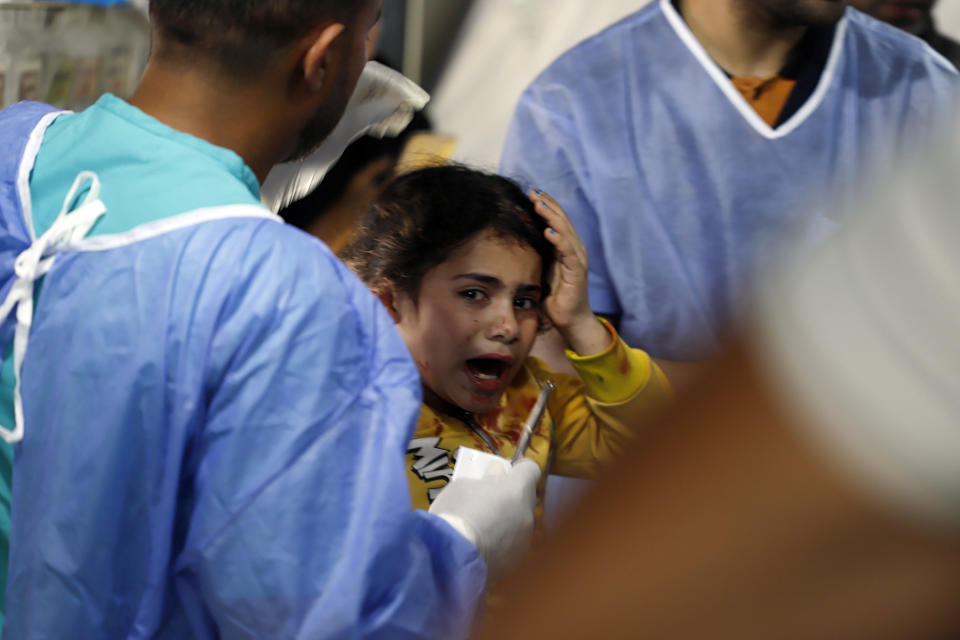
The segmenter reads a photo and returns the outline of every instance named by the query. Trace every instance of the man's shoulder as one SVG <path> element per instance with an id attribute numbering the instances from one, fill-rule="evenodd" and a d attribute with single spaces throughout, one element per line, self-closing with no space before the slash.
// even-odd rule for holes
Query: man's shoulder
<path id="1" fill-rule="evenodd" d="M 337 298 L 336 291 L 351 291 L 356 288 L 348 268 L 319 240 L 283 222 L 262 206 L 239 204 L 188 211 L 122 232 L 86 237 L 74 246 L 79 256 L 99 265 L 98 269 L 107 272 L 132 264 L 141 265 L 161 279 L 174 277 L 182 283 L 193 282 L 210 295 L 225 296 L 250 288 L 272 292 L 280 297 L 309 299 L 322 293 Z"/>
<path id="2" fill-rule="evenodd" d="M 10 180 L 8 173 L 16 174 L 19 167 L 21 157 L 31 136 L 46 115 L 57 112 L 57 109 L 44 103 L 23 101 L 19 102 L 0 110 L 0 165 L 3 171 L 3 180 Z"/>
<path id="3" fill-rule="evenodd" d="M 122 296 L 139 297 L 145 292 L 169 291 L 178 303 L 169 305 L 170 317 L 181 327 L 201 309 L 218 309 L 216 322 L 234 327 L 234 338 L 242 343 L 245 331 L 261 332 L 266 327 L 284 328 L 292 338 L 304 339 L 314 345 L 343 339 L 355 342 L 354 347 L 340 345 L 358 352 L 369 350 L 378 323 L 388 323 L 377 315 L 382 304 L 369 290 L 321 241 L 278 220 L 253 216 L 238 216 L 205 220 L 139 239 L 132 236 L 95 236 L 74 255 L 86 265 L 81 271 L 89 274 L 88 283 L 111 282 L 117 273 L 127 273 L 133 264 L 141 276 L 134 281 L 115 284 Z M 330 327 L 329 336 L 304 329 L 313 325 Z M 92 297 L 101 297 L 103 290 L 91 290 Z"/>
<path id="4" fill-rule="evenodd" d="M 0 126 L 2 126 L 5 136 L 13 130 L 9 127 L 34 128 L 39 120 L 45 115 L 59 110 L 57 108 L 45 103 L 29 101 L 21 101 L 0 110 Z"/>
<path id="5" fill-rule="evenodd" d="M 19 195 L 23 173 L 21 165 L 36 130 L 45 117 L 59 112 L 51 105 L 35 102 L 19 102 L 0 111 L 0 228 L 6 239 L 0 251 L 2 253 L 20 250 L 26 247 L 29 237 Z"/>
<path id="6" fill-rule="evenodd" d="M 553 82 L 559 77 L 568 77 L 572 74 L 579 75 L 594 68 L 608 69 L 623 66 L 624 47 L 642 46 L 646 42 L 657 40 L 658 33 L 668 26 L 664 19 L 660 0 L 653 0 L 646 6 L 624 17 L 574 45 L 559 56 L 539 74 L 537 78 L 531 83 L 530 87 Z"/>
<path id="7" fill-rule="evenodd" d="M 935 47 L 945 58 L 951 62 L 958 71 L 960 71 L 960 42 L 941 33 L 935 33 L 936 42 Z"/>
<path id="8" fill-rule="evenodd" d="M 943 73 L 955 73 L 953 66 L 923 40 L 891 25 L 885 23 L 852 8 L 848 8 L 845 15 L 850 44 L 858 50 L 858 59 L 869 65 L 876 67 L 885 67 L 891 64 L 927 67 L 932 72 Z"/>
<path id="9" fill-rule="evenodd" d="M 108 212 L 91 231 L 92 235 L 120 234 L 188 212 L 240 204 L 250 207 L 259 207 L 257 178 L 235 152 L 171 128 L 112 96 L 105 96 L 87 110 L 74 114 L 65 114 L 38 131 L 35 156 L 25 155 L 23 167 L 30 170 L 29 189 L 35 229 L 40 234 L 53 222 L 73 181 L 81 174 L 94 174 L 103 187 L 99 195 Z"/>
<path id="10" fill-rule="evenodd" d="M 370 318 L 382 305 L 365 284 L 320 240 L 288 224 L 279 221 L 252 218 L 231 220 L 228 228 L 211 229 L 214 238 L 222 238 L 229 246 L 224 255 L 217 258 L 221 265 L 235 263 L 236 278 L 232 278 L 234 287 L 269 288 L 274 296 L 319 313 L 330 313 L 336 308 L 347 310 L 356 317 Z"/>
<path id="11" fill-rule="evenodd" d="M 208 261 L 217 261 L 224 265 L 234 265 L 227 275 L 265 279 L 317 291 L 331 282 L 339 288 L 344 284 L 352 288 L 355 283 L 350 270 L 319 240 L 269 214 L 268 210 L 257 206 L 237 205 L 224 208 L 224 216 L 204 217 L 205 211 L 187 212 L 183 217 L 199 215 L 195 225 L 185 220 L 185 227 L 192 227 L 184 238 L 173 238 L 169 244 L 173 251 L 181 251 L 184 244 L 189 245 L 191 251 L 208 252 Z M 172 218 L 170 224 L 177 225 L 177 218 Z M 236 209 L 236 215 L 231 214 L 231 209 Z"/>

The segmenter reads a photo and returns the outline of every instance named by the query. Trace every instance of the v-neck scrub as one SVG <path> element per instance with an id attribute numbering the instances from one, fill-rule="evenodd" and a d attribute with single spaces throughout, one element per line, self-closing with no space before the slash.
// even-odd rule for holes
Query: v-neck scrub
<path id="1" fill-rule="evenodd" d="M 548 191 L 566 209 L 589 254 L 590 304 L 596 312 L 620 317 L 619 331 L 626 342 L 664 359 L 698 359 L 714 354 L 729 324 L 736 322 L 752 292 L 754 278 L 784 247 L 800 248 L 830 232 L 837 222 L 832 212 L 856 196 L 863 185 L 886 170 L 910 148 L 936 136 L 940 119 L 956 105 L 960 79 L 953 67 L 921 41 L 849 8 L 836 27 L 823 70 L 811 94 L 786 121 L 773 128 L 763 120 L 701 46 L 669 0 L 659 0 L 574 47 L 549 66 L 522 94 L 504 148 L 500 171 L 527 185 Z"/>

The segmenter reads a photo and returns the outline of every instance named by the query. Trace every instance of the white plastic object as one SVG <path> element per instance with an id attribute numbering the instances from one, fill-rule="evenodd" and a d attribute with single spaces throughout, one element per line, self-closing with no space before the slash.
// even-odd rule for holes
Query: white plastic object
<path id="1" fill-rule="evenodd" d="M 409 124 L 415 113 L 424 107 L 429 99 L 429 94 L 399 72 L 375 61 L 370 61 L 365 66 L 343 116 L 334 130 L 316 151 L 303 160 L 280 163 L 274 166 L 261 187 L 261 201 L 275 213 L 291 203 L 301 199 L 313 191 L 350 143 L 364 134 L 377 137 L 396 136 Z"/>
<path id="2" fill-rule="evenodd" d="M 510 469 L 511 464 L 509 460 L 499 456 L 467 447 L 459 447 L 451 481 L 464 478 L 480 479 L 488 475 L 496 475 L 501 468 L 504 474 Z"/>

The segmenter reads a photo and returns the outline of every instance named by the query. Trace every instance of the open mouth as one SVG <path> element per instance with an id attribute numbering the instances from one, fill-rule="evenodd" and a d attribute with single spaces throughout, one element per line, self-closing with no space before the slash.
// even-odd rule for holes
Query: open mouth
<path id="1" fill-rule="evenodd" d="M 466 370 L 474 385 L 482 390 L 489 391 L 493 391 L 500 388 L 505 377 L 509 371 L 510 365 L 509 361 L 493 358 L 481 358 L 470 359 L 466 361 Z"/>

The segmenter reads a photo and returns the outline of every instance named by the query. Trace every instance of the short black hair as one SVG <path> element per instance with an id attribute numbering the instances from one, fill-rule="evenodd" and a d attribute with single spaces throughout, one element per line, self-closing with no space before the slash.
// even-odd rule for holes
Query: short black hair
<path id="1" fill-rule="evenodd" d="M 364 0 L 149 0 L 149 13 L 153 27 L 166 41 L 194 54 L 200 53 L 228 70 L 255 72 L 261 69 L 266 61 L 326 20 L 345 22 L 364 6 Z"/>
<path id="2" fill-rule="evenodd" d="M 416 170 L 399 176 L 389 183 L 377 201 L 363 218 L 350 243 L 341 254 L 345 262 L 376 292 L 389 282 L 416 301 L 424 275 L 431 269 L 445 261 L 452 252 L 468 242 L 479 233 L 489 230 L 500 237 L 530 246 L 540 255 L 542 262 L 541 287 L 545 298 L 549 293 L 549 274 L 555 258 L 554 246 L 545 238 L 546 222 L 535 210 L 532 202 L 516 183 L 504 177 L 457 164 L 449 164 Z"/>

